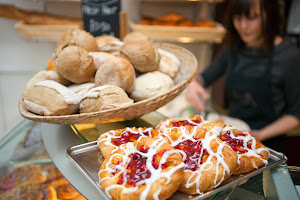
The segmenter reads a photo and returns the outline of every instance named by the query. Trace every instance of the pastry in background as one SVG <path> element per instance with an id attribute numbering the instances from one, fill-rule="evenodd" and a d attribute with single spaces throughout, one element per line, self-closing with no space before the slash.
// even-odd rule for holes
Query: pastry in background
<path id="1" fill-rule="evenodd" d="M 90 55 L 92 56 L 95 70 L 97 71 L 104 62 L 110 59 L 115 58 L 115 56 L 111 54 L 104 52 L 89 52 L 89 56 Z"/>
<path id="2" fill-rule="evenodd" d="M 124 39 L 123 40 L 125 43 L 138 41 L 143 40 L 149 41 L 152 42 L 152 41 L 151 37 L 148 36 L 141 32 L 137 31 L 132 31 L 134 32 L 131 32 L 125 35 Z"/>
<path id="3" fill-rule="evenodd" d="M 69 45 L 71 46 L 60 46 L 55 49 L 53 60 L 53 63 L 57 71 L 65 78 L 75 83 L 82 83 L 87 82 L 94 76 L 95 72 L 94 64 L 93 63 L 93 59 L 84 48 L 79 47 L 81 46 Z"/>
<path id="4" fill-rule="evenodd" d="M 107 35 L 101 35 L 103 36 L 99 36 L 95 37 L 97 43 L 98 49 L 98 51 L 102 52 L 106 52 L 115 55 L 119 55 L 120 48 L 124 43 L 119 39 L 115 37 Z"/>
<path id="5" fill-rule="evenodd" d="M 194 23 L 190 20 L 186 19 L 184 20 L 183 20 L 177 23 L 177 26 L 185 26 L 190 27 L 194 26 Z"/>
<path id="6" fill-rule="evenodd" d="M 57 47 L 58 46 L 77 45 L 85 49 L 85 50 L 89 52 L 93 51 L 97 51 L 97 43 L 95 37 L 90 33 L 84 30 L 80 29 L 71 29 L 64 33 L 59 39 L 57 43 Z"/>
<path id="7" fill-rule="evenodd" d="M 131 93 L 134 87 L 135 83 L 135 72 L 133 67 L 131 63 L 126 59 L 120 56 L 116 56 L 113 58 L 108 60 L 103 64 L 100 66 L 96 73 L 95 78 L 95 82 L 96 86 L 107 85 L 114 85 L 119 87 L 126 91 L 127 93 Z"/>
<path id="8" fill-rule="evenodd" d="M 93 88 L 86 93 L 83 98 L 80 105 L 80 113 L 85 113 L 96 112 L 115 108 L 119 108 L 124 107 L 130 105 L 134 103 L 132 99 L 130 99 L 125 91 L 121 88 L 116 86 L 108 85 L 103 85 L 105 86 L 101 86 Z"/>
<path id="9" fill-rule="evenodd" d="M 52 80 L 57 82 L 63 85 L 67 86 L 71 84 L 72 82 L 68 80 L 63 77 L 55 70 L 43 70 L 34 75 L 34 77 L 30 79 L 28 83 L 26 85 L 24 89 L 24 90 L 23 94 L 25 95 L 28 89 L 32 87 L 38 82 L 46 80 Z"/>
<path id="10" fill-rule="evenodd" d="M 181 21 L 185 20 L 185 18 L 183 16 L 176 13 L 168 13 L 158 18 L 159 21 L 166 22 L 175 23 L 179 23 Z"/>
<path id="11" fill-rule="evenodd" d="M 153 17 L 143 16 L 140 22 L 138 23 L 141 25 L 151 25 L 153 20 L 155 19 Z"/>
<path id="12" fill-rule="evenodd" d="M 125 57 L 132 64 L 134 68 L 141 72 L 145 73 L 146 72 L 150 72 L 154 71 L 158 69 L 160 60 L 160 56 L 158 50 L 153 44 L 153 43 L 149 41 L 141 40 L 142 41 L 131 42 L 125 43 L 121 48 L 120 55 Z"/>
<path id="13" fill-rule="evenodd" d="M 213 21 L 207 20 L 200 20 L 202 21 L 198 21 L 194 23 L 194 26 L 201 27 L 216 27 L 216 25 Z"/>
<path id="14" fill-rule="evenodd" d="M 143 74 L 138 77 L 137 77 L 135 86 L 130 96 L 130 97 L 136 101 L 139 101 L 154 97 L 162 93 L 166 92 L 175 86 L 174 81 L 167 75 L 158 71 L 153 71 L 155 72 L 150 72 Z"/>
<path id="15" fill-rule="evenodd" d="M 29 88 L 24 98 L 24 105 L 27 110 L 33 113 L 41 115 L 50 116 L 54 116 L 74 114 L 78 111 L 78 107 L 80 100 L 78 96 L 71 90 L 57 82 L 50 80 L 44 80 L 46 81 L 37 82 L 33 87 Z"/>

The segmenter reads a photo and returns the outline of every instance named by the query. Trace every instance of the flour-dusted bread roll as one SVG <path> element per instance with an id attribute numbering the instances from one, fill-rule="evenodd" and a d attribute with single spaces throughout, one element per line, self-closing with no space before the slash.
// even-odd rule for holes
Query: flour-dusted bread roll
<path id="1" fill-rule="evenodd" d="M 160 60 L 160 56 L 158 50 L 153 44 L 153 43 L 149 41 L 141 40 L 142 41 L 131 42 L 125 43 L 121 48 L 120 55 L 125 57 L 126 58 L 130 61 L 134 68 L 141 72 L 150 72 L 154 71 L 158 69 Z"/>
<path id="2" fill-rule="evenodd" d="M 46 81 L 37 82 L 33 87 L 29 88 L 24 98 L 24 105 L 27 110 L 36 114 L 48 116 L 56 116 L 72 114 L 76 113 L 78 110 L 78 106 L 80 102 L 80 98 L 71 90 L 57 82 L 50 80 L 44 80 Z"/>
<path id="3" fill-rule="evenodd" d="M 97 51 L 98 48 L 96 40 L 94 36 L 88 32 L 84 30 L 80 29 L 71 29 L 63 34 L 60 38 L 57 43 L 57 46 L 76 45 L 81 47 L 88 51 L 88 52 Z"/>
<path id="4" fill-rule="evenodd" d="M 123 40 L 125 43 L 138 41 L 143 40 L 152 42 L 152 41 L 151 37 L 148 36 L 141 32 L 135 31 L 128 33 L 124 38 Z"/>
<path id="5" fill-rule="evenodd" d="M 125 43 L 123 42 L 117 38 L 112 36 L 106 35 L 101 35 L 103 36 L 99 36 L 95 37 L 97 43 L 98 49 L 98 51 L 102 52 L 106 52 L 115 55 L 119 55 L 120 47 Z"/>
<path id="6" fill-rule="evenodd" d="M 170 77 L 174 79 L 178 73 L 179 68 L 180 66 L 180 62 L 178 58 L 173 54 L 167 51 L 162 49 L 158 49 L 161 58 L 160 61 L 158 71 L 159 71 L 170 76 Z"/>
<path id="7" fill-rule="evenodd" d="M 95 76 L 95 80 L 96 86 L 105 85 L 114 85 L 120 87 L 124 90 L 129 93 L 132 92 L 135 82 L 135 72 L 133 67 L 130 62 L 126 59 L 122 57 L 118 56 L 115 56 L 115 58 L 107 60 L 104 64 L 103 63 L 97 71 Z"/>
<path id="8" fill-rule="evenodd" d="M 95 72 L 95 70 L 92 56 L 88 55 L 88 52 L 84 49 L 78 46 L 72 45 L 68 46 L 60 46 L 56 48 L 54 54 L 53 63 L 58 72 L 59 73 L 65 78 L 75 83 L 82 83 L 87 82 L 94 76 Z"/>
<path id="9" fill-rule="evenodd" d="M 158 71 L 154 71 L 156 72 L 151 72 L 143 74 L 136 79 L 136 83 L 130 97 L 136 101 L 139 101 L 153 97 L 161 93 L 163 93 L 175 86 L 173 81 L 169 76 Z"/>
<path id="10" fill-rule="evenodd" d="M 103 85 L 105 86 L 101 86 L 93 88 L 86 93 L 83 98 L 80 105 L 80 113 L 87 113 L 94 112 L 111 109 L 116 108 L 120 108 L 134 103 L 132 99 L 129 98 L 125 91 L 121 88 L 116 86 L 110 85 Z"/>
<path id="11" fill-rule="evenodd" d="M 43 70 L 39 72 L 26 84 L 26 85 L 24 89 L 24 94 L 26 93 L 28 89 L 32 87 L 38 82 L 45 80 L 52 80 L 57 82 L 63 85 L 67 86 L 71 84 L 72 82 L 64 78 L 55 70 Z"/>
<path id="12" fill-rule="evenodd" d="M 104 52 L 89 52 L 89 56 L 90 54 L 93 58 L 93 59 L 95 70 L 98 70 L 101 65 L 105 63 L 104 62 L 110 59 L 115 58 L 115 56 L 111 54 Z"/>
<path id="13" fill-rule="evenodd" d="M 91 89 L 97 86 L 95 86 L 95 83 L 94 83 L 85 83 L 81 84 L 73 84 L 67 87 L 71 90 L 77 94 L 80 99 L 80 101 L 81 101 L 85 94 Z"/>

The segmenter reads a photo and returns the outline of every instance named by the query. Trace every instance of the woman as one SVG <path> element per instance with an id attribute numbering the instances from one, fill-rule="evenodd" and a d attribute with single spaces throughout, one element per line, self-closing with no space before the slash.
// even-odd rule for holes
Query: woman
<path id="1" fill-rule="evenodd" d="M 207 101 L 208 96 L 204 88 L 209 86 L 216 80 L 223 75 L 225 75 L 226 96 L 226 102 L 230 116 L 242 119 L 250 125 L 251 129 L 250 133 L 256 138 L 261 141 L 267 146 L 283 153 L 284 133 L 296 128 L 299 124 L 300 114 L 300 50 L 288 41 L 279 36 L 281 26 L 279 6 L 276 0 L 231 0 L 228 11 L 228 15 L 229 19 L 227 24 L 229 47 L 220 52 L 216 58 L 206 70 L 194 80 L 190 84 L 187 90 L 186 97 L 192 106 L 200 110 L 205 110 L 203 105 L 198 96 Z"/>

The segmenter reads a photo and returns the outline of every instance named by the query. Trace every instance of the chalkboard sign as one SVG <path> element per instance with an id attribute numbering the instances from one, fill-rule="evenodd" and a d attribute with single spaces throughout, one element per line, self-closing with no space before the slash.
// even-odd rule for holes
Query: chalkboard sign
<path id="1" fill-rule="evenodd" d="M 109 35 L 114 36 L 119 38 L 120 37 L 119 14 L 121 10 L 121 0 L 82 0 L 82 16 L 84 25 L 84 29 L 89 32 L 93 35 L 96 36 L 105 35 Z"/>

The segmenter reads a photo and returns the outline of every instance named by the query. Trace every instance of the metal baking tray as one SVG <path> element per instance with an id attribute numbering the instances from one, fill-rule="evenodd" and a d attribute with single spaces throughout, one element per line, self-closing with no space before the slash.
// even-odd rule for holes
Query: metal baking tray
<path id="1" fill-rule="evenodd" d="M 91 142 L 73 146 L 68 148 L 66 152 L 68 157 L 72 162 L 85 176 L 90 182 L 99 192 L 99 198 L 106 199 L 110 199 L 104 192 L 99 184 L 99 179 L 98 175 L 99 169 L 104 160 L 96 141 Z M 207 192 L 200 195 L 192 195 L 184 194 L 180 192 L 175 192 L 170 199 L 174 199 L 178 200 L 189 199 L 196 200 L 205 199 L 214 195 L 216 195 L 220 192 L 233 189 L 237 185 L 241 182 L 246 180 L 263 172 L 264 171 L 286 162 L 287 159 L 285 155 L 277 152 L 269 148 L 270 152 L 269 164 L 265 167 L 260 168 L 256 170 L 239 176 L 233 175 L 218 187 L 212 190 Z"/>

